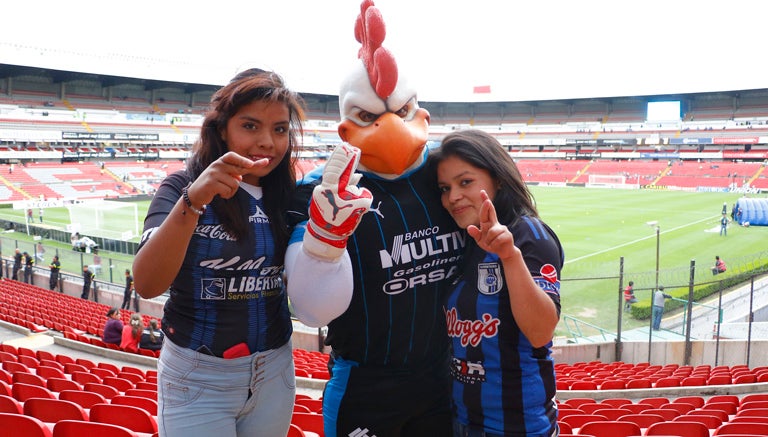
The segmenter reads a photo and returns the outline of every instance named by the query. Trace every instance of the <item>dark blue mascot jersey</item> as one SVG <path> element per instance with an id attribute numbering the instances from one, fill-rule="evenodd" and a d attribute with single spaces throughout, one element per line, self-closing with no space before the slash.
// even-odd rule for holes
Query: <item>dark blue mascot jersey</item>
<path id="1" fill-rule="evenodd" d="M 354 281 L 354 292 L 349 308 L 340 316 L 329 323 L 326 344 L 331 346 L 335 355 L 362 365 L 413 368 L 424 365 L 432 366 L 446 359 L 448 347 L 442 307 L 449 284 L 456 275 L 466 242 L 465 236 L 441 205 L 436 182 L 430 178 L 423 165 L 392 181 L 363 172 L 358 186 L 368 188 L 373 195 L 372 210 L 364 215 L 360 224 L 348 241 L 347 250 L 351 259 Z M 293 211 L 295 223 L 306 222 L 309 200 L 320 175 L 319 171 L 308 174 L 299 188 L 299 195 Z M 301 241 L 305 226 L 296 227 L 291 243 Z"/>
<path id="2" fill-rule="evenodd" d="M 215 356 L 221 356 L 223 351 L 239 343 L 246 343 L 251 353 L 273 349 L 283 345 L 291 338 L 292 328 L 287 302 L 287 296 L 282 279 L 283 268 L 282 259 L 276 264 L 273 234 L 261 199 L 256 199 L 240 187 L 235 197 L 248 210 L 249 233 L 240 241 L 236 241 L 225 232 L 212 208 L 208 208 L 200 218 L 190 241 L 187 252 L 179 272 L 170 287 L 170 297 L 164 306 L 163 331 L 177 345 L 195 350 L 205 345 Z M 181 196 L 182 189 L 189 183 L 189 177 L 183 170 L 168 176 L 160 186 L 149 208 L 139 250 L 155 228 L 160 226 Z M 164 257 L 164 253 L 156 253 L 157 258 Z"/>
<path id="3" fill-rule="evenodd" d="M 501 264 L 496 254 L 485 252 L 472 241 L 462 276 L 451 291 L 445 308 L 448 330 L 452 345 L 453 406 L 459 422 L 482 427 L 486 432 L 509 436 L 550 436 L 554 430 L 557 417 L 554 398 L 556 391 L 554 364 L 550 354 L 550 344 L 537 348 L 532 347 L 515 322 L 510 306 L 509 295 L 515 292 L 515 284 L 506 282 Z M 542 222 L 535 218 L 523 217 L 509 228 L 534 280 L 554 302 L 560 312 L 559 277 L 564 258 L 561 246 L 554 232 Z"/>

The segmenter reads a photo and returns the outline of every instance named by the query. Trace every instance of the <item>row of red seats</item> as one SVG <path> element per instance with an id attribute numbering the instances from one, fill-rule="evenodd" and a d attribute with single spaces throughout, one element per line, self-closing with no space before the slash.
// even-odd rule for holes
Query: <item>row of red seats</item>
<path id="1" fill-rule="evenodd" d="M 28 327 L 35 332 L 41 332 L 47 329 L 53 329 L 63 333 L 67 330 L 85 333 L 98 337 L 102 337 L 108 309 L 107 305 L 56 292 L 21 282 L 6 279 L 0 282 L 0 320 Z M 124 310 L 120 312 L 123 323 L 128 323 L 134 311 Z M 148 315 L 142 314 L 143 321 L 146 327 L 152 318 Z M 30 328 L 29 324 L 35 325 Z"/>
<path id="2" fill-rule="evenodd" d="M 684 366 L 676 364 L 658 365 L 651 365 L 647 362 L 634 364 L 619 362 L 605 363 L 594 361 L 595 362 L 569 364 L 559 363 L 555 365 L 558 390 L 611 390 L 673 387 L 748 384 L 759 382 L 768 382 L 768 366 L 762 366 L 751 369 L 747 365 L 721 366 L 700 365 L 696 366 Z"/>
<path id="3" fill-rule="evenodd" d="M 558 422 L 561 426 L 561 436 L 573 433 L 583 436 L 587 435 L 611 437 L 655 435 L 670 435 L 688 437 L 705 437 L 735 433 L 747 432 L 752 436 L 763 436 L 768 430 L 768 393 L 743 395 L 740 399 L 737 395 L 715 395 L 708 398 L 700 396 L 685 396 L 669 400 L 664 397 L 652 397 L 640 399 L 636 402 L 626 398 L 613 398 L 597 401 L 592 398 L 572 398 L 559 403 Z"/>
<path id="4" fill-rule="evenodd" d="M 293 355 L 296 377 L 303 377 L 328 380 L 330 376 L 327 365 L 328 366 L 329 354 L 317 351 L 308 351 L 301 349 L 293 349 Z"/>
<path id="5" fill-rule="evenodd" d="M 58 354 L 5 344 L 0 344 L 0 360 L 2 364 L 0 377 L 0 430 L 5 422 L 19 436 L 127 435 L 145 437 L 157 434 L 157 372 L 153 370 L 143 370 L 129 365 L 121 366 Z"/>

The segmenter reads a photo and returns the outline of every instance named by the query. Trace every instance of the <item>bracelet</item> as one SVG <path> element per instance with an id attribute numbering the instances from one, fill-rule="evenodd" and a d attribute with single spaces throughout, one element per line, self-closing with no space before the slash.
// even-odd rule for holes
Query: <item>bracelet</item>
<path id="1" fill-rule="evenodd" d="M 192 204 L 188 194 L 188 189 L 191 183 L 182 189 L 182 197 L 188 209 L 189 209 L 193 212 L 198 215 L 203 215 L 206 210 L 207 205 L 202 205 L 201 209 L 195 208 Z"/>

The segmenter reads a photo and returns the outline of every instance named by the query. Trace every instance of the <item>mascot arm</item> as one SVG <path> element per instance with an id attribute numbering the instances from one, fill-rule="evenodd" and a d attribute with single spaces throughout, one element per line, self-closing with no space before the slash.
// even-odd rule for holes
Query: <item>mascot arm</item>
<path id="1" fill-rule="evenodd" d="M 337 262 L 329 262 L 321 260 L 306 253 L 301 242 L 291 244 L 287 250 L 285 262 L 287 281 L 287 291 L 294 315 L 304 324 L 311 327 L 323 327 L 343 313 L 348 307 L 352 297 L 353 283 L 351 264 L 348 254 L 344 252 Z"/>
<path id="2" fill-rule="evenodd" d="M 360 150 L 343 142 L 334 149 L 325 166 L 321 183 L 314 188 L 309 209 L 309 219 L 304 237 L 303 249 L 307 254 L 321 260 L 333 262 L 339 259 L 346 251 L 347 239 L 355 230 L 363 216 L 370 208 L 372 196 L 369 190 L 355 186 L 361 177 L 355 171 L 360 158 Z"/>

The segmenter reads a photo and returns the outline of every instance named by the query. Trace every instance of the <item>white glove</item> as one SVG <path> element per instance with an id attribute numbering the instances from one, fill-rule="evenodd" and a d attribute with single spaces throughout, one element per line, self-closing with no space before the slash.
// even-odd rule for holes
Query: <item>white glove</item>
<path id="1" fill-rule="evenodd" d="M 337 261 L 345 251 L 348 237 L 353 233 L 363 216 L 370 208 L 372 196 L 369 190 L 355 186 L 362 175 L 354 173 L 360 158 L 360 150 L 346 143 L 343 143 L 336 147 L 327 162 L 324 170 L 321 184 L 314 188 L 310 204 L 309 219 L 303 242 L 304 251 L 313 257 L 332 262 Z"/>

